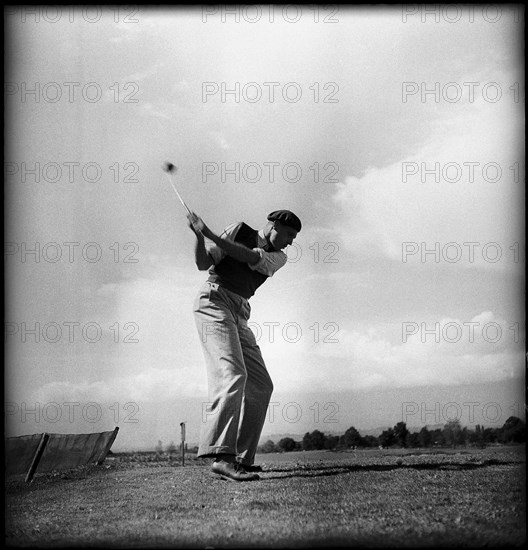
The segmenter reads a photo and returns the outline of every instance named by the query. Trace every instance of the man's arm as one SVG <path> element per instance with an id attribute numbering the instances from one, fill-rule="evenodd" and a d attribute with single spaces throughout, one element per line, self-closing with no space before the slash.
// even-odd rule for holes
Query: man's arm
<path id="1" fill-rule="evenodd" d="M 260 256 L 258 252 L 234 241 L 223 239 L 209 230 L 205 234 L 205 236 L 214 242 L 218 246 L 224 250 L 228 255 L 241 262 L 251 265 L 255 264 L 260 260 Z"/>
<path id="2" fill-rule="evenodd" d="M 213 241 L 218 246 L 224 250 L 229 255 L 240 262 L 247 263 L 250 265 L 254 265 L 260 261 L 260 254 L 255 250 L 249 248 L 236 242 L 223 239 L 211 231 L 197 215 L 187 215 L 191 226 L 197 236 L 202 235 L 202 245 L 203 250 L 206 254 L 203 239 L 204 236 Z M 212 263 L 212 259 L 208 266 L 209 267 Z"/>
<path id="3" fill-rule="evenodd" d="M 273 276 L 275 272 L 286 264 L 287 260 L 287 256 L 283 251 L 267 252 L 260 248 L 259 247 L 258 251 L 261 258 L 257 264 L 249 266 L 251 270 L 257 271 L 269 277 Z"/>
<path id="4" fill-rule="evenodd" d="M 195 250 L 195 261 L 196 265 L 200 271 L 206 270 L 214 263 L 212 258 L 207 252 L 205 245 L 204 236 L 200 228 L 197 224 L 194 224 L 189 214 L 188 217 L 190 230 L 191 229 L 194 233 L 196 237 Z"/>
<path id="5" fill-rule="evenodd" d="M 207 252 L 205 246 L 204 238 L 203 234 L 199 232 L 195 232 L 196 237 L 195 250 L 195 261 L 196 265 L 200 271 L 207 270 L 214 263 L 212 258 Z"/>

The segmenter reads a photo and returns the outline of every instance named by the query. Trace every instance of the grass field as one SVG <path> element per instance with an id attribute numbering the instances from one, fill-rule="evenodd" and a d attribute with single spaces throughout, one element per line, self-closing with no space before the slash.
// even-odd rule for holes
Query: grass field
<path id="1" fill-rule="evenodd" d="M 245 483 L 230 482 L 215 478 L 209 471 L 210 462 L 187 456 L 184 468 L 176 457 L 156 459 L 154 454 L 115 454 L 101 466 L 91 466 L 60 474 L 38 475 L 29 487 L 22 479 L 6 480 L 6 542 L 8 546 L 41 547 L 91 546 L 96 547 L 318 547 L 345 546 L 380 547 L 502 547 L 521 546 L 526 538 L 525 515 L 525 450 L 525 446 L 454 450 L 373 450 L 338 452 L 317 451 L 259 455 L 257 459 L 265 468 L 260 481 Z"/>

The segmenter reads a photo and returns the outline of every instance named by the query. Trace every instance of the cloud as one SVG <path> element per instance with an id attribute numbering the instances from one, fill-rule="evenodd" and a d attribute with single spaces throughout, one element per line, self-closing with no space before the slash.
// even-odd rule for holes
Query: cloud
<path id="1" fill-rule="evenodd" d="M 142 102 L 141 106 L 140 106 L 142 113 L 148 116 L 153 116 L 165 120 L 172 120 L 172 117 L 167 111 L 160 108 L 149 102 Z M 166 110 L 171 110 L 170 107 Z"/>
<path id="2" fill-rule="evenodd" d="M 221 132 L 215 131 L 210 131 L 209 134 L 210 136 L 213 140 L 222 150 L 226 150 L 226 151 L 231 149 L 231 145 L 230 145 L 225 137 Z"/>
<path id="3" fill-rule="evenodd" d="M 506 266 L 515 267 L 514 248 L 521 238 L 523 225 L 522 210 L 519 206 L 523 191 L 514 169 L 518 164 L 523 132 L 519 105 L 512 100 L 492 105 L 481 100 L 465 107 L 463 112 L 455 111 L 432 125 L 430 139 L 420 149 L 397 162 L 383 167 L 372 167 L 359 177 L 350 176 L 338 185 L 332 201 L 340 211 L 336 229 L 348 250 L 371 255 L 381 254 L 394 260 L 402 260 L 403 243 L 414 243 L 414 260 L 421 261 L 421 253 L 432 249 L 435 253 L 424 256 L 431 261 L 455 262 L 465 267 L 502 268 Z M 511 147 L 517 142 L 520 148 Z"/>
<path id="4" fill-rule="evenodd" d="M 446 317 L 440 320 L 420 323 L 410 322 L 401 324 L 401 341 L 395 343 L 384 337 L 381 329 L 370 327 L 359 330 L 342 328 L 338 335 L 339 345 L 313 346 L 313 352 L 324 361 L 338 365 L 333 371 L 332 377 L 339 376 L 342 385 L 350 389 L 378 387 L 409 387 L 423 385 L 455 385 L 496 381 L 521 376 L 524 366 L 524 355 L 522 348 L 525 334 L 519 334 L 519 325 L 497 318 L 491 311 L 484 311 L 469 320 L 464 320 Z"/>
<path id="5" fill-rule="evenodd" d="M 135 276 L 112 283 L 104 283 L 94 292 L 99 300 L 104 299 L 104 306 L 99 310 L 98 325 L 102 327 L 103 337 L 88 349 L 85 342 L 64 343 L 64 357 L 59 358 L 48 368 L 60 371 L 60 377 L 54 376 L 52 381 L 32 389 L 19 387 L 11 381 L 11 399 L 28 400 L 39 402 L 103 402 L 154 401 L 192 395 L 205 395 L 206 389 L 202 352 L 192 313 L 192 304 L 200 286 L 203 275 L 162 255 L 149 254 L 145 256 Z M 73 360 L 77 368 L 66 368 Z M 80 328 L 76 335 L 80 341 Z M 73 351 L 75 356 L 68 356 Z"/>
<path id="6" fill-rule="evenodd" d="M 202 367 L 198 365 L 188 365 L 181 367 L 158 368 L 146 365 L 141 373 L 92 382 L 53 382 L 46 384 L 34 391 L 29 400 L 40 404 L 53 402 L 57 403 L 78 402 L 85 404 L 90 402 L 99 403 L 155 402 L 186 397 L 193 395 L 206 395 L 207 390 L 205 376 L 196 376 L 196 370 Z"/>
<path id="7" fill-rule="evenodd" d="M 185 92 L 189 91 L 191 87 L 189 83 L 186 79 L 182 79 L 174 84 L 171 89 L 175 92 Z"/>

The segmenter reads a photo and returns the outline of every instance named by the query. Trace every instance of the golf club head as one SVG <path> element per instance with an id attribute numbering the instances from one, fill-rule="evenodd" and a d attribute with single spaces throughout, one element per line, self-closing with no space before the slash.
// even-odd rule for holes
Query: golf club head
<path id="1" fill-rule="evenodd" d="M 176 166 L 172 163 L 168 162 L 165 162 L 163 165 L 163 170 L 168 173 L 172 173 L 176 171 L 177 170 Z"/>

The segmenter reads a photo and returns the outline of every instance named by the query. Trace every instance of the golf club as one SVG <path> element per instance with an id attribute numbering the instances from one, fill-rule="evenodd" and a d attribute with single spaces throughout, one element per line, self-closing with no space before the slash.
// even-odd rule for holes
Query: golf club
<path id="1" fill-rule="evenodd" d="M 176 172 L 177 169 L 175 165 L 169 162 L 164 162 L 163 169 L 167 176 L 168 180 L 179 199 L 182 204 L 190 215 L 192 213 L 182 198 L 174 184 L 172 177 L 171 177 L 173 172 Z"/>
<path id="2" fill-rule="evenodd" d="M 179 199 L 181 203 L 185 208 L 190 215 L 193 214 L 182 198 L 175 185 L 172 176 L 172 174 L 176 172 L 177 168 L 174 164 L 169 162 L 164 162 L 163 169 L 168 179 L 168 180 Z M 198 228 L 197 230 L 201 232 Z"/>

